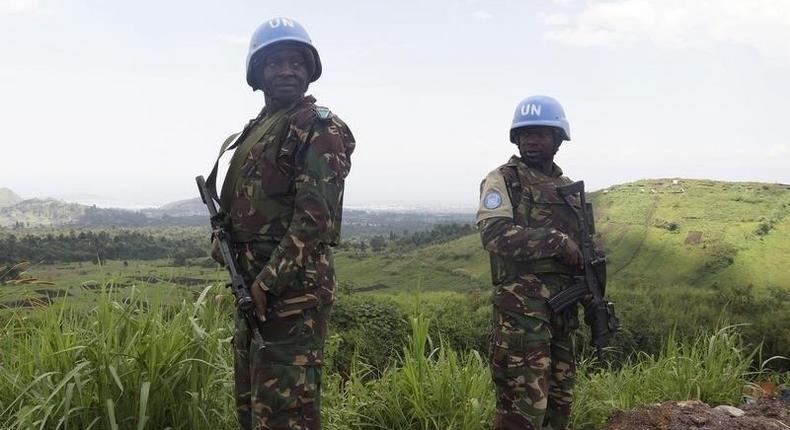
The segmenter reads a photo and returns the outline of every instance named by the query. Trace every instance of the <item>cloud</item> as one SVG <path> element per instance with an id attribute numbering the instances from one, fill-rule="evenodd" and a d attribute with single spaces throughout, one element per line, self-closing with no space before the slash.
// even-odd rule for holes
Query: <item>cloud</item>
<path id="1" fill-rule="evenodd" d="M 249 43 L 249 38 L 245 36 L 234 35 L 228 34 L 219 34 L 215 37 L 220 40 L 226 43 L 233 45 L 244 46 L 246 47 Z"/>
<path id="2" fill-rule="evenodd" d="M 591 0 L 575 7 L 572 13 L 565 12 L 544 16 L 544 22 L 550 29 L 545 33 L 548 38 L 570 45 L 581 46 L 623 46 L 645 41 L 667 48 L 685 48 L 725 43 L 748 46 L 771 58 L 790 61 L 790 2 L 783 0 L 621 0 L 596 1 Z"/>
<path id="3" fill-rule="evenodd" d="M 0 0 L 0 15 L 22 14 L 39 12 L 42 10 L 38 0 Z"/>
<path id="4" fill-rule="evenodd" d="M 492 18 L 493 16 L 490 12 L 481 9 L 474 12 L 475 19 L 476 18 L 482 20 L 487 20 Z"/>

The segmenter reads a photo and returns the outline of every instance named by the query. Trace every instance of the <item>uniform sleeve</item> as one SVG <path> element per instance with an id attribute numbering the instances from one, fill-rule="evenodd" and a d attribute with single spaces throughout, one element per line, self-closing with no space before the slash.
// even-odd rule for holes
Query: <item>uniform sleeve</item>
<path id="1" fill-rule="evenodd" d="M 344 181 L 350 169 L 350 157 L 354 144 L 353 138 L 344 123 L 333 118 L 326 126 L 320 126 L 303 148 L 304 153 L 299 155 L 296 168 L 296 188 L 293 217 L 286 233 L 257 277 L 269 291 L 276 295 L 282 293 L 304 267 L 306 262 L 314 252 L 320 243 L 331 244 L 339 233 L 340 225 L 335 225 L 341 218 Z"/>
<path id="2" fill-rule="evenodd" d="M 488 175 L 481 184 L 480 206 L 477 215 L 477 225 L 480 232 L 483 247 L 489 252 L 520 261 L 543 259 L 559 256 L 564 250 L 569 237 L 564 233 L 554 228 L 539 227 L 535 228 L 519 226 L 515 223 L 512 204 L 509 191 L 503 176 L 498 169 Z"/>

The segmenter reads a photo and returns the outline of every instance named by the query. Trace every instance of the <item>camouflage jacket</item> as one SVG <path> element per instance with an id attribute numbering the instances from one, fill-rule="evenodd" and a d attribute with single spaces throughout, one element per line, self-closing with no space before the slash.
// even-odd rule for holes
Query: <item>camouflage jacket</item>
<path id="1" fill-rule="evenodd" d="M 571 184 L 572 180 L 562 175 L 562 170 L 554 163 L 550 176 L 528 166 L 514 155 L 508 162 L 488 174 L 481 184 L 479 209 L 477 215 L 477 223 L 484 248 L 491 253 L 492 275 L 495 284 L 529 273 L 554 273 L 577 274 L 576 270 L 565 266 L 557 259 L 564 251 L 569 238 L 578 241 L 579 229 L 575 215 L 556 191 L 557 186 Z M 581 204 L 574 195 L 571 200 L 577 207 Z"/>
<path id="2" fill-rule="evenodd" d="M 347 125 L 325 108 L 316 107 L 314 98 L 307 96 L 281 111 L 272 113 L 265 110 L 248 128 L 233 158 L 240 157 L 239 170 L 229 170 L 222 193 L 223 208 L 228 215 L 234 242 L 254 244 L 255 255 L 247 255 L 250 260 L 265 260 L 251 266 L 260 269 L 256 277 L 274 296 L 290 289 L 309 289 L 320 287 L 328 294 L 332 295 L 335 280 L 330 247 L 336 245 L 340 237 L 344 181 L 349 172 L 355 141 Z"/>

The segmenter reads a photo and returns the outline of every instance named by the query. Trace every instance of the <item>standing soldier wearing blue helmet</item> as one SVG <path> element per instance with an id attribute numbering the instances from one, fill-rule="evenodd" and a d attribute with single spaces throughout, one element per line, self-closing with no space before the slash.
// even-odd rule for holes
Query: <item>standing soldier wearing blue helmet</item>
<path id="1" fill-rule="evenodd" d="M 506 163 L 489 173 L 481 184 L 481 194 L 477 222 L 484 248 L 490 253 L 492 276 L 495 289 L 493 296 L 493 323 L 490 350 L 490 364 L 496 389 L 497 406 L 494 429 L 567 429 L 571 408 L 575 375 L 574 348 L 571 335 L 578 325 L 575 305 L 561 314 L 552 313 L 546 300 L 575 283 L 573 276 L 581 273 L 583 260 L 579 245 L 579 228 L 574 213 L 556 191 L 556 187 L 572 183 L 553 160 L 562 142 L 570 139 L 569 125 L 562 107 L 554 98 L 543 96 L 525 98 L 517 107 L 510 131 L 510 141 L 518 146 L 520 156 L 514 156 Z"/>
<path id="2" fill-rule="evenodd" d="M 247 58 L 246 79 L 251 88 L 263 91 L 265 103 L 262 111 L 240 133 L 232 135 L 223 144 L 220 154 L 233 149 L 233 155 L 219 196 L 221 215 L 231 235 L 236 261 L 242 271 L 254 302 L 262 344 L 252 336 L 249 320 L 237 312 L 234 337 L 235 391 L 239 422 L 242 429 L 319 429 L 321 370 L 324 343 L 336 285 L 332 251 L 340 237 L 344 181 L 350 169 L 354 139 L 347 125 L 326 108 L 315 105 L 315 98 L 305 95 L 309 84 L 320 77 L 322 70 L 321 60 L 305 29 L 293 19 L 277 18 L 264 22 L 253 34 Z M 216 165 L 207 182 L 213 190 L 216 177 Z M 212 254 L 218 261 L 222 259 L 215 239 Z"/>

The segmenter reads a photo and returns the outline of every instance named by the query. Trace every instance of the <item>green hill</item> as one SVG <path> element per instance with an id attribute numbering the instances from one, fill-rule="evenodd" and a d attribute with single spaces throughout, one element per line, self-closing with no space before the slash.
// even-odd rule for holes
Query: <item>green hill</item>
<path id="1" fill-rule="evenodd" d="M 12 206 L 18 203 L 22 200 L 18 195 L 11 190 L 7 188 L 0 188 L 0 208 Z"/>
<path id="2" fill-rule="evenodd" d="M 790 272 L 785 269 L 790 263 L 790 203 L 790 186 L 777 184 L 715 182 L 702 180 L 668 179 L 664 180 L 645 180 L 616 186 L 590 194 L 590 200 L 594 205 L 599 239 L 608 255 L 610 276 L 613 283 L 649 287 L 688 285 L 752 285 L 760 291 L 770 287 L 780 287 L 790 290 Z M 411 289 L 421 277 L 424 289 L 468 290 L 487 287 L 489 283 L 488 256 L 482 249 L 477 235 L 473 234 L 453 241 L 403 253 L 392 252 L 372 253 L 365 258 L 346 253 L 340 255 L 339 277 L 361 288 L 373 290 L 396 286 Z"/>
<path id="3" fill-rule="evenodd" d="M 790 288 L 790 273 L 786 269 L 790 261 L 790 187 L 782 184 L 731 183 L 697 180 L 648 180 L 614 187 L 594 194 L 591 199 L 595 205 L 601 238 L 609 257 L 609 269 L 614 279 L 647 286 L 686 285 L 753 285 L 759 289 L 774 287 Z"/>

